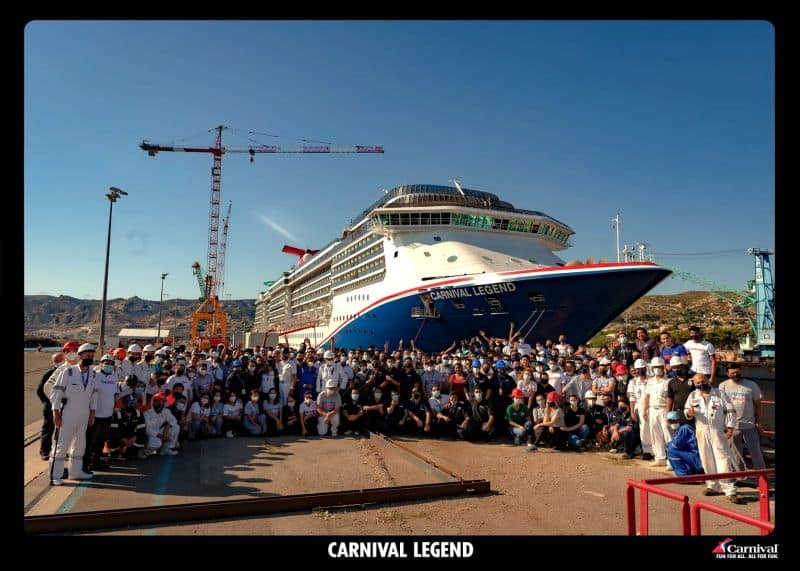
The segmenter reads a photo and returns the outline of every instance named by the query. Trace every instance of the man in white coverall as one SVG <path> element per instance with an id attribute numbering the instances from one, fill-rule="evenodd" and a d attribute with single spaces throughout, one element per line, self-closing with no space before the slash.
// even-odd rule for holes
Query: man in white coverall
<path id="1" fill-rule="evenodd" d="M 666 448 L 671 439 L 667 418 L 666 401 L 669 378 L 664 374 L 665 368 L 665 361 L 660 357 L 653 357 L 650 366 L 655 376 L 648 378 L 645 395 L 644 420 L 646 421 L 655 458 L 650 466 L 666 466 L 667 453 Z"/>
<path id="2" fill-rule="evenodd" d="M 646 362 L 642 359 L 637 359 L 633 366 L 633 372 L 634 376 L 631 380 L 628 392 L 632 413 L 635 421 L 639 423 L 639 427 L 643 460 L 653 459 L 649 426 L 645 420 L 645 403 L 646 389 L 648 378 L 646 374 L 647 366 Z"/>
<path id="3" fill-rule="evenodd" d="M 161 392 L 154 394 L 151 403 L 151 408 L 143 412 L 146 425 L 146 431 L 148 439 L 147 448 L 148 453 L 153 454 L 160 449 L 161 455 L 177 455 L 178 451 L 172 449 L 177 445 L 180 429 L 177 421 L 170 410 L 166 408 L 166 395 Z"/>
<path id="4" fill-rule="evenodd" d="M 726 473 L 734 470 L 728 439 L 732 437 L 736 423 L 735 410 L 730 398 L 716 387 L 711 387 L 706 375 L 697 372 L 693 379 L 696 388 L 688 397 L 684 410 L 686 418 L 695 418 L 696 437 L 703 468 L 706 474 Z M 707 480 L 707 487 L 704 491 L 705 496 L 718 495 L 721 489 L 732 503 L 739 504 L 743 501 L 738 497 L 733 479 L 725 480 Z"/>
<path id="5" fill-rule="evenodd" d="M 50 397 L 56 429 L 50 463 L 50 485 L 63 485 L 62 477 L 67 450 L 71 444 L 69 476 L 72 480 L 89 480 L 93 475 L 83 472 L 82 467 L 87 427 L 93 425 L 97 401 L 98 373 L 92 367 L 96 348 L 90 344 L 83 344 L 78 349 L 78 355 L 81 360 L 79 364 L 68 366 L 60 372 Z"/>

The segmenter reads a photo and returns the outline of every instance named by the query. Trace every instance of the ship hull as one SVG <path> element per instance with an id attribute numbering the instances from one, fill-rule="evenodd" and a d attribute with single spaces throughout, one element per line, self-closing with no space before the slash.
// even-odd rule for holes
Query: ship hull
<path id="1" fill-rule="evenodd" d="M 460 340 L 472 338 L 482 330 L 489 336 L 508 337 L 510 321 L 515 323 L 515 331 L 521 330 L 528 340 L 556 339 L 563 333 L 572 344 L 585 342 L 671 273 L 667 270 L 651 264 L 633 263 L 527 270 L 449 280 L 426 284 L 385 296 L 357 312 L 356 316 L 337 327 L 328 329 L 321 345 L 328 348 L 333 340 L 336 347 L 352 348 L 384 345 L 386 341 L 393 349 L 402 338 L 406 347 L 411 338 L 419 348 L 428 351 L 439 351 Z M 422 300 L 423 295 L 431 296 L 427 304 Z"/>

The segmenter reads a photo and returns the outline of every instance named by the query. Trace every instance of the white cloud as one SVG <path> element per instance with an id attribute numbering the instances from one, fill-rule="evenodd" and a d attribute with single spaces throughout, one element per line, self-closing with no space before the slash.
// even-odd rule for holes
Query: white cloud
<path id="1" fill-rule="evenodd" d="M 285 237 L 294 241 L 297 241 L 297 238 L 290 232 L 286 229 L 275 222 L 266 216 L 260 213 L 256 213 L 259 218 L 270 228 Z"/>

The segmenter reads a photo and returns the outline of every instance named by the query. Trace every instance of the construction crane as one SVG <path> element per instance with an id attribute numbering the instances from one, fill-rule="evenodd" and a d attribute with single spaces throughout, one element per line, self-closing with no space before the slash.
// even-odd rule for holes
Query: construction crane
<path id="1" fill-rule="evenodd" d="M 219 211 L 221 188 L 221 170 L 222 156 L 227 153 L 248 153 L 252 164 L 255 154 L 301 153 L 312 154 L 334 154 L 345 153 L 368 154 L 383 154 L 384 150 L 382 146 L 333 147 L 329 145 L 320 145 L 296 147 L 283 147 L 268 145 L 255 145 L 244 147 L 223 147 L 222 142 L 222 132 L 230 128 L 220 125 L 215 128 L 216 134 L 215 146 L 209 147 L 183 147 L 148 143 L 145 139 L 139 146 L 151 156 L 155 156 L 159 152 L 209 153 L 213 156 L 210 204 L 207 267 L 204 285 L 201 289 L 204 296 L 203 302 L 193 315 L 191 341 L 193 345 L 200 341 L 197 331 L 197 324 L 211 314 L 211 337 L 219 333 L 223 343 L 227 342 L 226 333 L 226 317 L 219 302 L 219 283 L 222 277 L 218 276 L 220 255 L 224 258 L 224 248 L 221 253 L 218 242 L 219 224 Z M 203 342 L 206 346 L 214 342 L 207 339 Z"/>
<path id="2" fill-rule="evenodd" d="M 223 221 L 223 231 L 218 254 L 218 268 L 217 272 L 218 276 L 218 281 L 217 296 L 221 298 L 224 297 L 225 264 L 225 260 L 227 245 L 228 230 L 231 212 L 231 207 L 232 203 L 229 200 L 229 203 L 226 215 Z"/>

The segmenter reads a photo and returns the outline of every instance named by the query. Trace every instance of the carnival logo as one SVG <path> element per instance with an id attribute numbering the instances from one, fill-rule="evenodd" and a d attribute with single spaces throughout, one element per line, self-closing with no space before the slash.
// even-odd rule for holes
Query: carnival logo
<path id="1" fill-rule="evenodd" d="M 734 543 L 732 538 L 726 538 L 720 542 L 711 552 L 715 555 L 717 559 L 778 559 L 778 544 L 766 545 L 738 545 Z"/>

